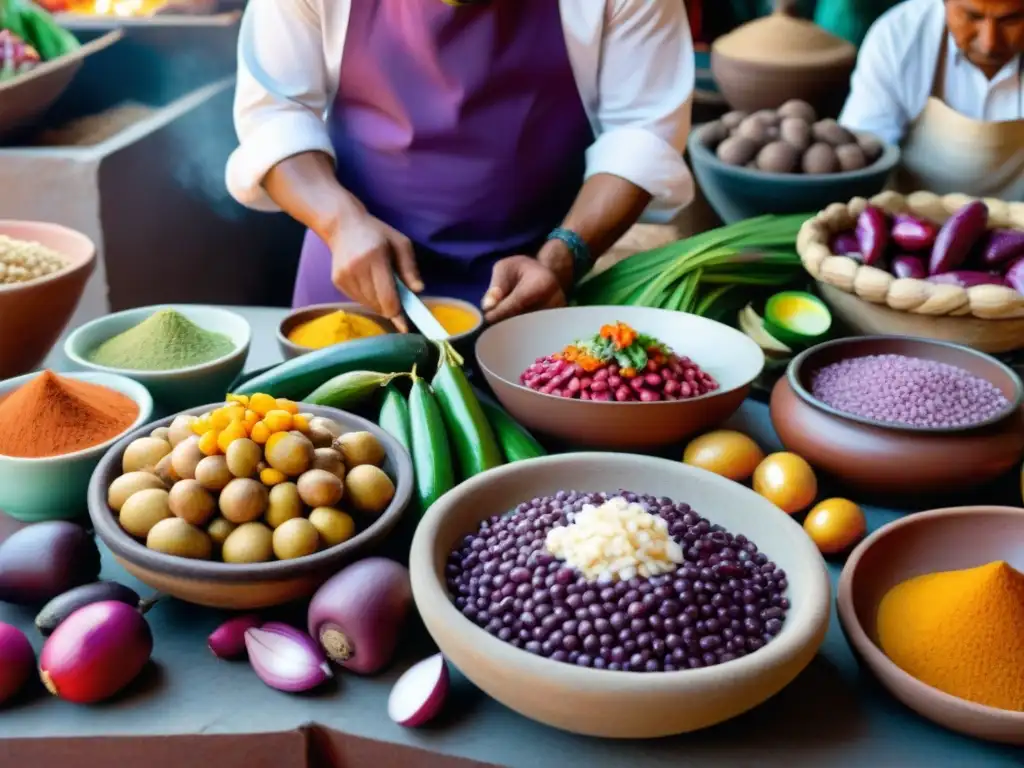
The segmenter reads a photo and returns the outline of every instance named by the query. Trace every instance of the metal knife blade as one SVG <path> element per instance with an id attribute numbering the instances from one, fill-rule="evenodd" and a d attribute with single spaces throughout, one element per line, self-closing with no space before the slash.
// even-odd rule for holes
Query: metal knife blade
<path id="1" fill-rule="evenodd" d="M 403 310 L 410 321 L 426 338 L 439 341 L 448 339 L 450 335 L 433 315 L 428 308 L 416 294 L 412 292 L 396 274 L 394 277 L 399 297 Z"/>

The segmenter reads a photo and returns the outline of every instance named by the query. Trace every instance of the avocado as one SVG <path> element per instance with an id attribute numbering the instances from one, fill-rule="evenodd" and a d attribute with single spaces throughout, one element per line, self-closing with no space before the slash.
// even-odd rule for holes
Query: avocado
<path id="1" fill-rule="evenodd" d="M 774 295 L 768 299 L 765 307 L 764 328 L 769 334 L 790 347 L 799 348 L 811 346 L 824 338 L 831 328 L 832 318 L 827 306 L 817 297 L 809 293 L 798 291 L 786 291 Z"/>

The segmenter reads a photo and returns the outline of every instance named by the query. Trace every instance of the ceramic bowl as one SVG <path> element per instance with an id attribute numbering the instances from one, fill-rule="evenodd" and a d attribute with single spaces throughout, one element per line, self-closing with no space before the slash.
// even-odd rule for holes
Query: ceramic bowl
<path id="1" fill-rule="evenodd" d="M 61 456 L 42 458 L 24 458 L 0 456 L 0 510 L 21 521 L 30 522 L 84 517 L 86 513 L 86 493 L 92 473 L 106 451 L 119 439 L 120 435 L 93 447 Z M 139 414 L 129 429 L 134 430 L 152 418 L 153 400 L 144 386 L 126 377 L 105 373 L 84 372 L 60 374 L 65 377 L 104 386 L 129 396 L 138 406 Z M 38 374 L 33 373 L 0 382 L 0 399 L 35 378 Z"/>
<path id="2" fill-rule="evenodd" d="M 414 598 L 424 623 L 445 657 L 485 693 L 524 716 L 574 733 L 611 738 L 652 738 L 693 731 L 723 722 L 764 702 L 789 684 L 814 657 L 826 633 L 830 608 L 830 586 L 825 566 L 817 549 L 794 520 L 748 488 L 698 468 L 656 457 L 609 453 L 569 453 L 512 463 L 473 477 L 439 499 L 420 520 L 409 555 Z M 788 597 L 793 605 L 777 638 L 756 653 L 715 667 L 675 672 L 639 673 L 583 668 L 534 655 L 497 639 L 464 617 L 450 600 L 444 575 L 447 558 L 454 546 L 488 517 L 505 512 L 525 500 L 570 488 L 598 491 L 631 490 L 684 501 L 712 522 L 748 536 L 789 574 Z"/>
<path id="3" fill-rule="evenodd" d="M 62 254 L 68 263 L 66 268 L 53 274 L 28 282 L 0 286 L 0 379 L 21 375 L 38 367 L 63 332 L 81 298 L 87 282 L 95 267 L 96 250 L 92 240 L 77 231 L 53 223 L 6 220 L 0 220 L 0 234 L 16 239 L 37 242 Z"/>
<path id="4" fill-rule="evenodd" d="M 130 442 L 172 422 L 173 416 L 147 425 L 128 434 L 109 450 L 97 466 L 88 489 L 89 513 L 97 534 L 125 569 L 142 582 L 158 591 L 191 603 L 225 609 L 246 610 L 270 607 L 306 597 L 345 564 L 361 556 L 386 538 L 399 522 L 412 494 L 413 473 L 410 456 L 397 441 L 374 424 L 357 416 L 331 408 L 304 405 L 308 412 L 335 420 L 347 431 L 370 431 L 380 442 L 387 453 L 382 469 L 395 481 L 396 491 L 392 502 L 376 520 L 347 542 L 302 558 L 254 564 L 235 564 L 179 558 L 151 550 L 124 532 L 107 503 L 107 491 L 111 482 L 121 474 L 121 461 L 124 451 Z M 198 416 L 224 404 L 220 402 L 183 411 Z"/>
<path id="5" fill-rule="evenodd" d="M 1024 746 L 1024 712 L 1015 712 L 979 705 L 942 692 L 916 679 L 895 665 L 877 645 L 876 619 L 879 603 L 889 589 L 906 580 L 926 573 L 972 568 L 999 560 L 1005 561 L 1015 568 L 1024 571 L 1024 509 L 992 506 L 966 506 L 918 513 L 900 519 L 881 528 L 860 543 L 849 557 L 839 580 L 837 602 L 839 620 L 848 640 L 860 660 L 892 695 L 924 717 L 950 729 L 983 739 Z"/>
<path id="6" fill-rule="evenodd" d="M 515 419 L 530 430 L 579 446 L 625 449 L 640 449 L 671 444 L 726 420 L 740 406 L 765 363 L 764 354 L 754 341 L 735 329 L 703 317 L 666 310 L 638 307 L 586 306 L 539 311 L 509 319 L 485 330 L 476 343 L 477 362 L 497 398 Z M 687 400 L 646 403 L 627 403 L 584 401 L 543 394 L 519 384 L 520 374 L 537 359 L 558 352 L 574 341 L 594 336 L 605 323 L 626 322 L 639 332 L 658 338 L 681 356 L 688 356 L 719 382 L 720 388 L 712 393 Z"/>
<path id="7" fill-rule="evenodd" d="M 93 320 L 74 331 L 65 341 L 64 352 L 74 366 L 90 370 L 119 374 L 133 379 L 145 385 L 150 390 L 159 413 L 167 413 L 223 398 L 229 386 L 242 370 L 248 354 L 251 332 L 246 320 L 234 312 L 218 307 L 199 305 L 156 305 L 123 311 Z M 157 312 L 166 309 L 174 309 L 205 330 L 224 334 L 234 343 L 234 349 L 222 357 L 206 363 L 174 370 L 151 371 L 111 368 L 93 363 L 87 358 L 100 344 L 117 335 L 136 326 Z"/>
<path id="8" fill-rule="evenodd" d="M 1006 366 L 987 355 L 959 345 L 909 337 L 876 336 L 847 338 L 826 342 L 802 352 L 790 362 L 786 375 L 777 382 L 771 396 L 771 419 L 783 444 L 855 491 L 873 494 L 913 495 L 963 491 L 988 483 L 1016 466 L 1024 453 L 1024 412 L 1021 408 L 1022 386 L 1019 378 Z M 999 421 L 971 428 L 931 429 L 895 426 L 844 414 L 811 396 L 811 379 L 817 370 L 839 360 L 875 354 L 898 354 L 933 360 L 957 366 L 993 383 L 1013 405 Z"/>
<path id="9" fill-rule="evenodd" d="M 359 315 L 368 319 L 379 325 L 389 333 L 394 333 L 398 331 L 391 322 L 382 316 L 364 308 L 360 304 L 353 302 L 333 303 L 314 305 L 294 310 L 285 317 L 278 326 L 276 337 L 278 346 L 285 359 L 292 359 L 314 350 L 297 344 L 289 340 L 288 335 L 298 326 L 333 312 L 340 311 Z"/>
<path id="10" fill-rule="evenodd" d="M 853 59 L 828 64 L 802 67 L 783 64 L 740 60 L 712 50 L 711 57 L 711 69 L 718 88 L 732 108 L 752 113 L 762 109 L 775 109 L 790 99 L 799 99 L 810 103 L 821 117 L 838 116 L 849 91 L 849 81 L 854 65 Z"/>
<path id="11" fill-rule="evenodd" d="M 688 152 L 692 167 L 701 190 L 717 214 L 728 224 L 765 214 L 809 214 L 835 202 L 845 202 L 855 196 L 870 197 L 882 191 L 900 158 L 900 148 L 887 144 L 881 157 L 870 166 L 861 170 L 819 175 L 770 173 L 724 163 L 703 143 L 701 127 L 691 132 L 688 142 Z"/>

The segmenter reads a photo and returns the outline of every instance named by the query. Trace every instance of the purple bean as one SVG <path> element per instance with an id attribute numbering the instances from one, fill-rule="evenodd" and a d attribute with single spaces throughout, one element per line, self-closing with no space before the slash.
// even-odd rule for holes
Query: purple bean
<path id="1" fill-rule="evenodd" d="M 676 380 L 676 375 L 671 369 L 666 367 L 667 368 L 662 368 L 660 373 L 661 377 L 665 382 L 672 381 Z"/>
<path id="2" fill-rule="evenodd" d="M 620 367 L 615 363 L 611 363 L 608 367 L 609 376 L 613 376 L 619 373 Z"/>
<path id="3" fill-rule="evenodd" d="M 643 377 L 635 377 L 629 380 L 629 387 L 635 391 L 638 392 L 644 388 L 645 384 Z"/>
<path id="4" fill-rule="evenodd" d="M 980 285 L 1007 285 L 1007 281 L 1003 277 L 986 272 L 971 270 L 956 270 L 932 275 L 926 279 L 931 283 L 956 285 L 965 289 Z"/>
<path id="5" fill-rule="evenodd" d="M 546 394 L 552 394 L 555 388 L 554 383 L 547 383 L 540 388 L 540 392 Z"/>
<path id="6" fill-rule="evenodd" d="M 601 368 L 596 371 L 593 375 L 594 381 L 602 381 L 608 378 L 609 372 L 607 368 Z"/>
<path id="7" fill-rule="evenodd" d="M 609 385 L 606 381 L 602 380 L 596 380 L 592 382 L 590 387 L 591 391 L 595 393 L 600 392 L 604 392 L 609 389 Z"/>
<path id="8" fill-rule="evenodd" d="M 661 399 L 659 393 L 647 389 L 639 390 L 639 397 L 642 402 L 653 402 L 657 401 Z"/>
<path id="9" fill-rule="evenodd" d="M 908 214 L 896 214 L 890 233 L 893 242 L 901 249 L 914 252 L 925 251 L 933 246 L 938 232 L 938 227 L 933 223 Z"/>
<path id="10" fill-rule="evenodd" d="M 688 382 L 684 382 L 679 385 L 678 395 L 683 398 L 687 398 L 691 396 L 693 389 L 692 385 Z"/>
<path id="11" fill-rule="evenodd" d="M 935 275 L 956 270 L 964 263 L 974 247 L 986 233 L 988 221 L 988 208 L 982 201 L 974 201 L 958 210 L 943 224 L 938 233 L 931 254 L 929 265 L 929 274 Z"/>
<path id="12" fill-rule="evenodd" d="M 869 204 L 858 217 L 856 225 L 856 235 L 864 265 L 872 265 L 879 261 L 885 252 L 889 237 L 888 225 L 885 214 L 881 209 Z"/>
<path id="13" fill-rule="evenodd" d="M 593 382 L 592 378 L 588 376 L 581 376 L 580 379 L 581 388 L 585 390 L 589 390 Z"/>
<path id="14" fill-rule="evenodd" d="M 898 278 L 905 278 L 924 279 L 927 275 L 927 267 L 923 259 L 917 256 L 906 254 L 897 254 L 891 261 L 891 273 Z"/>
<path id="15" fill-rule="evenodd" d="M 674 380 L 669 380 L 665 382 L 663 391 L 666 396 L 676 396 L 680 391 L 681 384 Z"/>
<path id="16" fill-rule="evenodd" d="M 834 235 L 831 240 L 830 249 L 833 254 L 851 256 L 860 260 L 861 255 L 859 243 L 856 234 L 852 231 L 848 230 Z"/>
<path id="17" fill-rule="evenodd" d="M 663 383 L 661 376 L 658 373 L 650 372 L 643 377 L 645 382 L 650 387 L 660 389 Z"/>
<path id="18" fill-rule="evenodd" d="M 622 378 L 617 375 L 609 375 L 607 379 L 608 386 L 614 389 L 619 387 L 622 383 Z"/>
<path id="19" fill-rule="evenodd" d="M 996 266 L 1010 262 L 1019 257 L 1024 256 L 1024 231 L 1007 229 L 996 229 L 989 232 L 983 245 L 982 260 L 986 266 Z"/>
<path id="20" fill-rule="evenodd" d="M 563 396 L 562 388 L 554 387 L 550 390 L 550 394 L 554 396 L 561 397 Z"/>
<path id="21" fill-rule="evenodd" d="M 569 381 L 567 385 L 567 390 L 574 393 L 579 391 L 581 387 L 580 380 L 574 376 Z"/>
<path id="22" fill-rule="evenodd" d="M 1024 294 L 1024 255 L 1010 265 L 1005 274 L 1005 279 L 1008 285 L 1018 292 Z"/>
<path id="23" fill-rule="evenodd" d="M 603 392 L 598 392 L 593 394 L 592 399 L 599 402 L 609 402 L 612 398 L 612 393 L 605 391 Z"/>
<path id="24" fill-rule="evenodd" d="M 591 393 L 585 390 L 580 392 L 580 399 L 586 401 L 588 401 L 592 399 L 591 397 Z"/>
<path id="25" fill-rule="evenodd" d="M 628 401 L 634 398 L 629 387 L 625 385 L 621 385 L 615 392 L 615 399 L 620 402 Z"/>

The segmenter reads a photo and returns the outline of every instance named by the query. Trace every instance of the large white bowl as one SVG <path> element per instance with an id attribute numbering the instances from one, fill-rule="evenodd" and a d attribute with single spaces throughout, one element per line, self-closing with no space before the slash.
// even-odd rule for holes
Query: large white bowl
<path id="1" fill-rule="evenodd" d="M 101 444 L 69 454 L 42 458 L 27 458 L 0 456 L 0 509 L 15 518 L 28 522 L 84 517 L 88 514 L 86 494 L 93 470 L 108 449 L 124 434 L 148 422 L 152 418 L 153 401 L 147 389 L 136 381 L 114 374 L 94 372 L 60 374 L 65 377 L 105 386 L 128 396 L 138 405 L 139 413 L 133 424 L 120 434 Z M 40 373 L 36 372 L 0 382 L 0 399 L 35 378 Z"/>
<path id="2" fill-rule="evenodd" d="M 506 320 L 484 331 L 476 343 L 476 355 L 480 368 L 498 399 L 514 418 L 529 429 L 578 446 L 638 450 L 675 443 L 724 421 L 740 406 L 766 363 L 763 352 L 751 338 L 727 325 L 695 315 L 653 308 L 613 306 L 588 306 L 563 308 L 530 313 Z M 561 351 L 569 343 L 595 335 L 603 325 L 620 321 L 663 342 L 681 356 L 688 356 L 719 382 L 721 388 L 711 393 L 686 400 L 656 402 L 598 402 L 563 398 L 538 392 L 519 384 L 520 373 L 536 360 Z"/>
<path id="3" fill-rule="evenodd" d="M 810 663 L 824 639 L 830 615 L 830 584 L 822 557 L 799 524 L 767 500 L 742 485 L 689 465 L 654 457 L 611 453 L 571 453 L 512 463 L 475 476 L 444 495 L 426 512 L 417 529 L 409 556 L 414 600 L 427 628 L 446 658 L 487 694 L 526 717 L 576 733 L 612 738 L 652 738 L 698 730 L 730 719 L 762 703 L 783 689 Z M 698 514 L 736 534 L 744 534 L 787 573 L 790 608 L 780 634 L 758 652 L 717 666 L 693 670 L 655 673 L 621 672 L 583 668 L 537 656 L 497 639 L 464 617 L 453 604 L 446 588 L 445 567 L 450 551 L 485 518 L 508 511 L 523 501 L 569 489 L 591 492 L 625 490 L 668 497 L 691 505 Z"/>
<path id="4" fill-rule="evenodd" d="M 187 305 L 157 305 L 127 310 L 93 320 L 79 328 L 67 337 L 64 346 L 65 355 L 77 367 L 100 372 L 119 374 L 144 384 L 149 390 L 160 412 L 172 412 L 223 399 L 229 386 L 243 369 L 248 353 L 251 337 L 251 331 L 248 322 L 235 312 L 213 306 Z M 213 361 L 181 369 L 153 371 L 113 368 L 96 364 L 88 360 L 88 355 L 105 341 L 139 324 L 159 310 L 174 309 L 205 330 L 225 334 L 235 346 L 231 352 Z"/>

